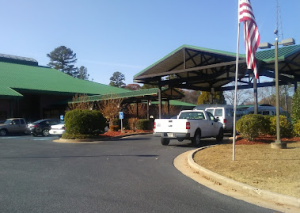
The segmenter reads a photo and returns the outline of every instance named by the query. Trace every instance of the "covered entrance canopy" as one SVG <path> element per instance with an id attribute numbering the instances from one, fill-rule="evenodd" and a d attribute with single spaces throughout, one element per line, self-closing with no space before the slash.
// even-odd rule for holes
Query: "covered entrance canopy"
<path id="1" fill-rule="evenodd" d="M 187 45 L 183 45 L 134 76 L 134 81 L 140 83 L 156 85 L 160 88 L 167 85 L 171 88 L 181 88 L 204 91 L 220 91 L 233 90 L 234 86 L 227 85 L 235 80 L 236 60 L 236 54 L 234 53 L 210 49 Z M 279 69 L 279 84 L 284 85 L 294 83 L 296 88 L 297 81 L 300 81 L 300 45 L 284 47 L 278 49 Z M 265 77 L 274 78 L 274 67 L 275 55 L 274 50 L 257 51 L 256 56 L 258 63 L 258 71 L 260 77 L 265 76 Z M 253 83 L 256 83 L 252 70 L 247 70 L 245 55 L 240 54 L 238 62 L 239 68 L 238 80 L 239 84 L 238 89 L 244 89 L 253 88 Z M 268 82 L 258 82 L 256 87 L 263 87 L 276 85 L 273 80 Z"/>
<path id="2" fill-rule="evenodd" d="M 216 91 L 232 90 L 232 87 L 226 85 L 235 80 L 236 58 L 236 53 L 222 51 L 186 45 L 183 45 L 134 76 L 134 81 L 140 83 L 164 86 L 197 90 L 204 91 L 211 91 L 211 87 Z M 279 78 L 280 84 L 290 84 L 300 80 L 300 45 L 279 48 L 278 52 L 279 66 Z M 274 62 L 275 58 L 274 50 L 258 51 L 256 57 L 258 61 L 259 76 L 274 78 Z M 244 54 L 240 54 L 239 59 L 239 73 L 238 80 L 240 84 L 238 88 L 253 88 L 253 72 L 246 69 L 246 59 Z M 270 82 L 262 82 L 258 83 L 258 87 L 275 85 L 272 81 Z"/>

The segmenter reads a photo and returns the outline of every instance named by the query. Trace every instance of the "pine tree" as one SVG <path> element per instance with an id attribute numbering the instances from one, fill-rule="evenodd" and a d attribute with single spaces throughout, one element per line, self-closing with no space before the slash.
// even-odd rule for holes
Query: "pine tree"
<path id="1" fill-rule="evenodd" d="M 75 64 L 77 60 L 76 55 L 71 49 L 64 46 L 61 46 L 56 48 L 46 56 L 50 58 L 50 61 L 48 65 L 50 67 L 58 70 L 63 72 L 64 73 L 69 75 L 75 77 L 78 75 L 78 69 L 73 65 Z"/>

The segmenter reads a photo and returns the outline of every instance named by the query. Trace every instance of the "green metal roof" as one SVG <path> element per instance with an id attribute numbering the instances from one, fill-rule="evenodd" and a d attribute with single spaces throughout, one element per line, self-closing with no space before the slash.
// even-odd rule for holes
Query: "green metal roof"
<path id="1" fill-rule="evenodd" d="M 12 96 L 19 97 L 23 97 L 23 95 L 22 95 L 9 87 L 3 86 L 4 85 L 0 85 L 0 96 Z"/>
<path id="2" fill-rule="evenodd" d="M 278 60 L 283 60 L 293 54 L 300 51 L 300 45 L 295 45 L 291 46 L 283 47 L 278 48 Z M 270 49 L 268 50 L 260 51 L 256 52 L 256 58 L 265 62 L 275 61 L 275 53 L 274 49 Z"/>
<path id="3" fill-rule="evenodd" d="M 170 105 L 175 106 L 188 106 L 193 107 L 197 106 L 197 105 L 190 103 L 180 101 L 176 100 L 171 100 L 169 101 Z M 155 101 L 151 102 L 151 104 L 156 105 L 158 104 L 158 101 Z M 165 101 L 162 101 L 162 104 L 165 104 Z"/>
<path id="4" fill-rule="evenodd" d="M 78 93 L 81 94 L 95 95 L 96 94 L 106 94 L 121 93 L 130 92 L 130 90 L 123 89 L 89 81 L 74 78 L 57 70 L 45 67 L 24 65 L 4 62 L 0 62 L 0 95 L 11 96 L 23 96 L 17 92 L 21 92 L 25 90 L 30 91 L 51 93 L 55 94 L 59 93 L 74 94 Z"/>
<path id="5" fill-rule="evenodd" d="M 153 100 L 157 100 L 158 88 L 152 88 L 150 89 L 144 89 L 122 93 L 109 94 L 103 95 L 94 95 L 87 97 L 87 101 L 98 101 L 110 99 L 117 99 L 136 98 L 141 100 L 146 99 Z M 184 97 L 182 93 L 175 89 L 166 88 L 162 88 L 162 97 L 165 98 L 169 98 L 178 99 Z M 79 101 L 69 101 L 69 103 L 72 103 L 81 102 L 81 100 Z M 146 97 L 150 97 L 151 95 L 151 98 L 143 98 Z"/>

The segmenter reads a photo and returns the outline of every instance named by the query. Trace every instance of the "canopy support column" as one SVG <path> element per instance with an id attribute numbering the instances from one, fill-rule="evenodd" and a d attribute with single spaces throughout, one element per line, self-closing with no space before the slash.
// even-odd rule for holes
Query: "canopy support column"
<path id="1" fill-rule="evenodd" d="M 162 117 L 162 95 L 161 86 L 160 84 L 158 88 L 158 92 L 159 106 L 159 119 L 163 118 Z"/>
<path id="2" fill-rule="evenodd" d="M 253 79 L 253 84 L 254 98 L 254 114 L 258 114 L 258 105 L 257 90 L 257 80 L 254 76 Z"/>

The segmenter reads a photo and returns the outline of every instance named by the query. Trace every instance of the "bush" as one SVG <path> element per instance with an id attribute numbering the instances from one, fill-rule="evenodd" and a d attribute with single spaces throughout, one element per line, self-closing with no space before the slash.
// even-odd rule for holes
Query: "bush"
<path id="1" fill-rule="evenodd" d="M 119 125 L 110 125 L 109 128 L 110 131 L 118 131 L 119 129 Z"/>
<path id="2" fill-rule="evenodd" d="M 130 118 L 129 120 L 128 118 L 128 123 L 130 130 L 136 130 L 137 128 L 137 126 L 138 118 Z"/>
<path id="3" fill-rule="evenodd" d="M 240 119 L 237 122 L 236 127 L 237 131 L 241 134 L 241 136 L 249 140 L 253 140 L 257 137 L 265 132 L 267 128 L 264 116 L 262 115 L 248 114 L 250 115 L 245 115 Z"/>
<path id="4" fill-rule="evenodd" d="M 300 120 L 298 120 L 294 125 L 293 132 L 294 136 L 299 137 L 300 135 Z"/>
<path id="5" fill-rule="evenodd" d="M 299 108 L 300 104 L 300 89 L 298 88 L 294 94 L 292 98 L 292 103 L 291 116 L 292 122 L 293 124 L 297 123 L 300 119 L 300 106 Z"/>
<path id="6" fill-rule="evenodd" d="M 271 123 L 271 118 L 275 116 L 267 115 L 263 115 L 263 118 L 264 120 L 261 127 L 260 128 L 260 134 L 264 134 L 271 135 L 271 129 L 270 131 Z"/>
<path id="7" fill-rule="evenodd" d="M 286 116 L 280 115 L 280 137 L 291 137 L 293 132 L 293 129 L 291 123 L 287 120 Z M 272 135 L 276 135 L 276 116 L 272 116 L 270 119 L 270 134 Z"/>
<path id="8" fill-rule="evenodd" d="M 145 119 L 140 119 L 139 121 L 138 119 L 137 125 L 137 129 L 142 130 L 152 130 L 153 128 L 153 122 L 151 120 Z"/>
<path id="9" fill-rule="evenodd" d="M 66 133 L 67 133 L 71 135 L 96 135 L 102 132 L 103 131 L 106 124 L 106 120 L 103 116 L 99 111 L 89 110 L 84 110 L 74 109 L 76 110 L 69 111 L 66 113 L 65 118 Z"/>

